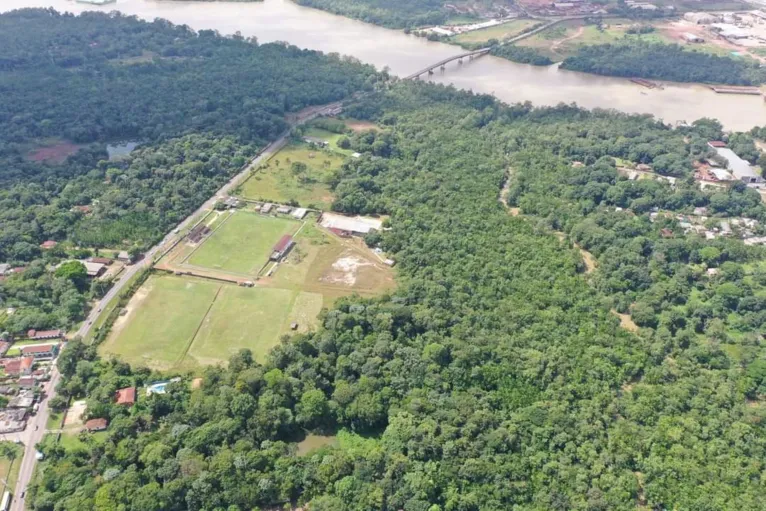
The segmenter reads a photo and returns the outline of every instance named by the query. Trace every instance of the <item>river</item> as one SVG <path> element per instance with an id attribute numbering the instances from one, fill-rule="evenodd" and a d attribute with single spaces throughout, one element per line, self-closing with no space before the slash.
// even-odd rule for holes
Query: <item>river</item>
<path id="1" fill-rule="evenodd" d="M 77 3 L 70 0 L 0 0 L 0 12 L 26 7 L 53 7 L 58 10 L 78 13 L 86 10 L 119 11 L 149 20 L 159 17 L 197 29 L 215 29 L 225 35 L 239 31 L 243 36 L 256 36 L 260 42 L 285 41 L 300 47 L 353 56 L 380 69 L 387 67 L 393 74 L 404 76 L 462 51 L 459 47 L 428 41 L 424 39 L 297 5 L 287 0 L 268 0 L 256 3 L 194 2 L 123 0 L 101 7 Z M 703 85 L 665 84 L 664 90 L 649 90 L 624 79 L 598 76 L 561 70 L 556 67 L 537 67 L 514 63 L 491 56 L 486 56 L 460 66 L 455 63 L 449 64 L 445 73 L 437 72 L 429 80 L 483 93 L 489 93 L 507 102 L 531 101 L 534 105 L 554 105 L 560 103 L 575 103 L 588 108 L 610 108 L 633 113 L 650 113 L 667 122 L 692 121 L 701 117 L 717 118 L 730 130 L 747 130 L 756 125 L 766 124 L 766 103 L 760 96 L 726 95 L 716 94 Z"/>

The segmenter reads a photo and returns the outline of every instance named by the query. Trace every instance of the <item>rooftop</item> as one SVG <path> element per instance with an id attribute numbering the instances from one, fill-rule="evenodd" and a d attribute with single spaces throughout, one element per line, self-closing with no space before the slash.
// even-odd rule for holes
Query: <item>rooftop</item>
<path id="1" fill-rule="evenodd" d="M 116 391 L 116 403 L 121 405 L 126 404 L 131 405 L 135 403 L 136 397 L 136 387 L 127 387 Z"/>
<path id="2" fill-rule="evenodd" d="M 21 350 L 23 354 L 32 353 L 45 353 L 53 351 L 58 344 L 45 344 L 47 345 L 42 345 L 28 346 L 22 347 Z"/>
<path id="3" fill-rule="evenodd" d="M 727 162 L 727 167 L 734 175 L 738 179 L 745 177 L 758 177 L 748 162 L 739 157 L 730 149 L 723 147 L 716 147 L 716 153 Z"/>

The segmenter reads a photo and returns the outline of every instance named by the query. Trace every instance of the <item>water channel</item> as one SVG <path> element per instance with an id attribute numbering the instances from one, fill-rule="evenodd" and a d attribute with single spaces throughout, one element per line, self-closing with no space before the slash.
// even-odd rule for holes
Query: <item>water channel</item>
<path id="1" fill-rule="evenodd" d="M 260 42 L 285 41 L 300 47 L 353 56 L 380 69 L 387 67 L 393 74 L 404 76 L 462 51 L 459 47 L 435 42 L 297 5 L 287 0 L 269 0 L 251 3 L 157 1 L 147 0 L 122 0 L 103 6 L 94 6 L 66 0 L 1 0 L 0 12 L 26 7 L 53 7 L 58 10 L 78 13 L 87 10 L 118 11 L 150 20 L 159 17 L 197 29 L 215 29 L 225 35 L 239 31 L 244 37 L 256 36 Z M 692 121 L 701 117 L 717 117 L 728 129 L 746 130 L 756 125 L 766 124 L 766 103 L 760 96 L 728 95 L 716 94 L 703 85 L 668 84 L 661 90 L 649 90 L 624 79 L 605 77 L 560 70 L 555 66 L 541 67 L 512 63 L 489 55 L 460 66 L 456 63 L 449 64 L 444 73 L 437 71 L 429 80 L 479 92 L 492 94 L 506 102 L 530 101 L 536 105 L 554 105 L 560 103 L 575 103 L 588 108 L 609 108 L 632 113 L 650 113 L 667 122 Z"/>

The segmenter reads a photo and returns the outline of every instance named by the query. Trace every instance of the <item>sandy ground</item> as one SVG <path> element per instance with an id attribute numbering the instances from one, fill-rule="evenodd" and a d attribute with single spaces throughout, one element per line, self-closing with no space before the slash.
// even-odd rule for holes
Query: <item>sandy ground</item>
<path id="1" fill-rule="evenodd" d="M 632 332 L 638 331 L 638 327 L 633 321 L 629 314 L 624 314 L 620 313 L 615 310 L 611 311 L 620 318 L 620 326 Z"/>
<path id="2" fill-rule="evenodd" d="M 372 266 L 371 262 L 367 261 L 347 250 L 344 254 L 331 265 L 331 270 L 325 273 L 320 279 L 320 281 L 332 284 L 342 284 L 351 287 L 356 283 L 359 269 L 365 266 Z"/>
<path id="3" fill-rule="evenodd" d="M 66 414 L 64 421 L 64 427 L 73 426 L 81 426 L 84 422 L 82 418 L 86 410 L 86 400 L 79 400 L 73 402 Z"/>
<path id="4" fill-rule="evenodd" d="M 382 129 L 373 123 L 364 121 L 344 121 L 349 128 L 355 132 L 360 132 L 372 130 L 376 131 L 380 131 Z"/>

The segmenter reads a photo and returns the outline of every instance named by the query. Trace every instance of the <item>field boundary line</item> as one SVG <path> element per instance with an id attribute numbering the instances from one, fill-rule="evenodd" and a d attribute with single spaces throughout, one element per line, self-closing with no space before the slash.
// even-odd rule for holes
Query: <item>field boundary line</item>
<path id="1" fill-rule="evenodd" d="M 183 265 L 193 256 L 195 252 L 205 244 L 223 225 L 227 223 L 229 219 L 234 215 L 231 211 L 228 216 L 214 229 L 212 230 L 210 234 L 195 247 L 178 265 Z"/>
<path id="2" fill-rule="evenodd" d="M 215 295 L 212 300 L 207 310 L 203 316 L 194 332 L 182 353 L 176 363 L 176 365 L 180 365 L 187 356 L 190 349 L 203 325 L 205 321 L 209 315 L 212 308 L 216 302 L 219 295 L 224 285 L 225 284 L 221 284 L 218 288 Z"/>

